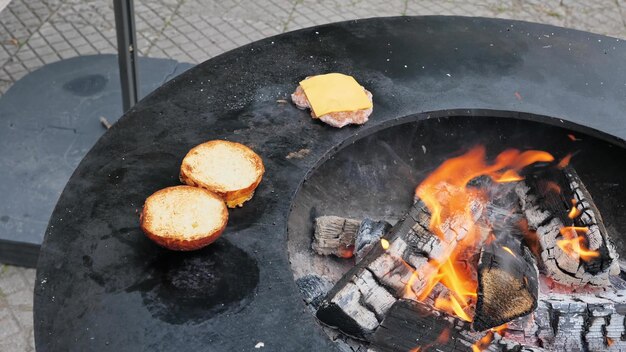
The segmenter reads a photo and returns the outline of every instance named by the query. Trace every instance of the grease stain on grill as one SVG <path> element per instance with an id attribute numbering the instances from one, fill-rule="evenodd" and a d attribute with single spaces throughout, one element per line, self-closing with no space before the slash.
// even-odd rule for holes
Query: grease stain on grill
<path id="1" fill-rule="evenodd" d="M 87 75 L 76 78 L 68 82 L 63 85 L 63 89 L 78 96 L 85 97 L 94 95 L 103 91 L 108 81 L 108 80 L 105 76 L 97 74 L 93 74 L 91 75 Z"/>
<path id="2" fill-rule="evenodd" d="M 171 324 L 199 323 L 222 313 L 240 311 L 251 302 L 253 292 L 258 285 L 259 273 L 257 262 L 245 252 L 222 238 L 206 248 L 191 252 L 177 252 L 164 250 L 152 263 L 145 279 L 127 289 L 127 292 L 140 292 L 144 305 L 153 317 Z"/>

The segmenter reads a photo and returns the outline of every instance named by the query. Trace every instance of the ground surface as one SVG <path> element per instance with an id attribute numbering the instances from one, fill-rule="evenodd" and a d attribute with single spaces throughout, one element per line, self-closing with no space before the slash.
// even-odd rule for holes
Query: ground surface
<path id="1" fill-rule="evenodd" d="M 529 0 L 483 0 L 463 1 L 429 0 L 425 1 L 409 0 L 328 0 L 324 1 L 302 0 L 215 1 L 207 0 L 135 0 L 138 49 L 141 55 L 174 59 L 183 62 L 199 63 L 221 53 L 255 40 L 294 29 L 343 20 L 381 16 L 412 15 L 450 15 L 481 16 L 518 19 L 580 29 L 626 39 L 626 0 Z M 0 14 L 0 97 L 20 78 L 46 64 L 75 56 L 102 53 L 115 53 L 115 33 L 111 0 L 14 0 Z M 35 270 L 0 265 L 0 351 L 33 351 L 32 290 L 34 284 Z"/>

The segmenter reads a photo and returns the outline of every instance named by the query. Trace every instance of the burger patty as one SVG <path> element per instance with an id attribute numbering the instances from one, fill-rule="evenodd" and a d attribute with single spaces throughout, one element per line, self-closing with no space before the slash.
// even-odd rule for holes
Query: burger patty
<path id="1" fill-rule="evenodd" d="M 311 114 L 312 118 L 320 120 L 334 127 L 339 128 L 343 127 L 349 124 L 356 124 L 360 125 L 366 123 L 373 110 L 373 108 L 352 111 L 334 112 L 320 116 L 316 116 L 310 105 L 309 101 L 306 96 L 300 84 L 291 96 L 293 103 L 300 109 L 311 109 Z M 372 93 L 363 88 L 369 100 L 372 101 Z"/>

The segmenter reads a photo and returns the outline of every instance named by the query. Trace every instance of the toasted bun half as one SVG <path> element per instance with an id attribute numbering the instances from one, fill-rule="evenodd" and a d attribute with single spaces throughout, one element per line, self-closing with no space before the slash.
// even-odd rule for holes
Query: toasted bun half
<path id="1" fill-rule="evenodd" d="M 220 195 L 231 209 L 251 199 L 255 190 L 260 183 L 265 170 L 261 158 L 252 150 L 248 147 L 238 143 L 221 140 L 214 140 L 199 145 L 190 150 L 183 160 L 180 171 L 180 180 L 187 185 L 201 187 Z"/>
<path id="2" fill-rule="evenodd" d="M 158 244 L 169 249 L 184 251 L 195 250 L 208 245 L 216 240 L 221 234 L 225 228 L 228 220 L 228 211 L 222 199 L 212 192 L 199 188 L 187 186 L 175 186 L 166 188 L 156 192 L 146 199 L 140 218 L 140 225 L 144 233 L 151 239 Z"/>

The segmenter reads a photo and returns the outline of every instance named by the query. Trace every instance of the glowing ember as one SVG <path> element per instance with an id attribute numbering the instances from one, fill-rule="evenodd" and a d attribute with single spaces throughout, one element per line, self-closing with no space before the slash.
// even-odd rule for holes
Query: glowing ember
<path id="1" fill-rule="evenodd" d="M 388 240 L 384 239 L 381 239 L 380 242 L 381 246 L 384 250 L 388 250 L 389 248 L 389 244 Z"/>
<path id="2" fill-rule="evenodd" d="M 485 148 L 479 145 L 463 155 L 447 160 L 424 180 L 416 189 L 416 194 L 425 204 L 431 213 L 430 230 L 442 240 L 448 240 L 444 229 L 454 223 L 455 228 L 463 229 L 464 233 L 453 240 L 457 244 L 449 249 L 442 259 L 428 261 L 434 267 L 433 274 L 426 276 L 426 284 L 419 294 L 417 299 L 424 301 L 439 282 L 449 289 L 449 297 L 437 297 L 436 307 L 467 321 L 471 321 L 469 306 L 475 302 L 476 297 L 477 283 L 467 265 L 457 265 L 457 260 L 469 249 L 475 248 L 485 240 L 473 217 L 471 205 L 476 202 L 486 205 L 487 197 L 483 191 L 467 186 L 469 182 L 480 176 L 488 176 L 495 182 L 503 183 L 523 180 L 519 173 L 524 168 L 536 162 L 553 162 L 553 156 L 546 152 L 533 150 L 521 152 L 512 148 L 500 153 L 491 164 L 486 162 Z"/>
<path id="3" fill-rule="evenodd" d="M 509 248 L 505 246 L 501 246 L 503 247 L 501 248 L 510 254 L 514 257 L 516 257 L 513 251 Z"/>
<path id="4" fill-rule="evenodd" d="M 588 261 L 599 256 L 599 252 L 586 248 L 585 243 L 585 238 L 579 234 L 582 233 L 588 233 L 588 227 L 578 227 L 571 226 L 567 227 L 560 228 L 560 233 L 565 239 L 557 241 L 557 245 L 567 254 L 574 258 L 579 258 L 585 261 Z"/>
<path id="5" fill-rule="evenodd" d="M 479 352 L 483 351 L 489 347 L 494 338 L 496 333 L 502 335 L 502 332 L 507 328 L 507 324 L 503 324 L 503 325 L 490 329 L 486 335 L 481 338 L 481 339 L 471 346 L 473 352 Z"/>
<path id="6" fill-rule="evenodd" d="M 339 257 L 347 259 L 353 257 L 354 253 L 354 248 L 353 246 L 349 246 L 351 247 L 341 248 L 340 250 Z"/>
<path id="7" fill-rule="evenodd" d="M 559 194 L 561 193 L 561 189 L 559 185 L 552 181 L 548 181 L 546 184 L 546 189 L 557 194 Z"/>
<path id="8" fill-rule="evenodd" d="M 446 327 L 437 338 L 436 342 L 443 345 L 444 344 L 450 339 L 450 335 L 451 333 L 450 329 Z"/>
<path id="9" fill-rule="evenodd" d="M 608 337 L 606 339 L 606 344 L 609 348 L 610 347 L 614 344 L 614 340 L 612 338 Z"/>
<path id="10" fill-rule="evenodd" d="M 417 278 L 417 271 L 413 270 L 413 271 L 405 287 L 405 293 L 404 297 L 406 298 L 410 298 L 417 297 L 417 295 L 413 290 L 413 285 L 414 283 Z M 410 268 L 411 268 L 407 263 L 406 265 Z"/>
<path id="11" fill-rule="evenodd" d="M 568 138 L 572 141 L 579 141 L 582 139 L 578 139 L 575 135 L 571 134 L 568 134 Z"/>
<path id="12" fill-rule="evenodd" d="M 529 229 L 528 222 L 526 219 L 522 219 L 518 225 L 519 229 L 520 229 L 524 236 L 524 240 L 531 251 L 536 257 L 540 257 L 541 247 L 540 243 L 539 238 L 536 232 Z"/>
<path id="13" fill-rule="evenodd" d="M 571 154 L 568 154 L 557 164 L 557 168 L 562 169 L 563 169 L 567 166 L 568 166 L 571 160 L 572 156 Z"/>
<path id="14" fill-rule="evenodd" d="M 577 200 L 575 199 L 571 199 L 572 207 L 569 213 L 568 212 L 568 216 L 570 219 L 574 219 L 577 217 L 581 214 L 581 211 L 576 207 L 577 203 Z"/>

